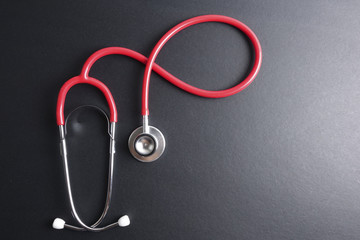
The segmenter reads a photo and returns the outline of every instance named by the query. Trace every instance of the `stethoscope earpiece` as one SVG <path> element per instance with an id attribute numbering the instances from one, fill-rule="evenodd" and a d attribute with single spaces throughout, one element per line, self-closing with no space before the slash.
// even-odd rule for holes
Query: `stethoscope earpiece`
<path id="1" fill-rule="evenodd" d="M 65 224 L 67 223 L 62 219 L 60 218 L 55 218 L 57 219 L 54 219 L 52 226 L 55 229 L 60 230 L 65 228 L 65 226 L 69 228 L 70 229 L 82 231 L 83 229 L 73 226 Z M 116 224 L 121 227 L 126 227 L 130 225 L 130 218 L 127 216 L 129 215 L 125 215 L 121 217 L 120 217 L 117 223 L 111 225 L 116 225 Z"/>
<path id="2" fill-rule="evenodd" d="M 120 219 L 119 217 L 118 224 L 120 227 L 125 227 L 130 225 L 130 217 L 129 219 L 128 215 L 126 215 L 122 216 Z"/>
<path id="3" fill-rule="evenodd" d="M 54 219 L 52 226 L 54 229 L 58 229 L 59 230 L 64 229 L 65 223 L 65 221 L 64 220 L 60 218 L 55 218 L 57 219 Z"/>
<path id="4" fill-rule="evenodd" d="M 142 162 L 152 162 L 158 159 L 163 153 L 165 149 L 166 143 L 164 136 L 159 129 L 152 126 L 141 126 L 134 130 L 131 134 L 128 141 L 128 145 L 130 152 L 133 156 L 133 157 Z"/>

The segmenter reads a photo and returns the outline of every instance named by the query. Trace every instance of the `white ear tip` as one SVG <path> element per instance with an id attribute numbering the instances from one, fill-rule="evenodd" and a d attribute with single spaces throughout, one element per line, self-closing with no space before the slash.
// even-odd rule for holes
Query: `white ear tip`
<path id="1" fill-rule="evenodd" d="M 55 229 L 62 229 L 64 228 L 65 222 L 64 220 L 60 218 L 56 218 L 53 222 L 52 227 Z"/>
<path id="2" fill-rule="evenodd" d="M 119 217 L 118 224 L 120 227 L 125 227 L 130 225 L 130 220 L 128 216 L 126 215 L 122 216 L 120 219 Z"/>

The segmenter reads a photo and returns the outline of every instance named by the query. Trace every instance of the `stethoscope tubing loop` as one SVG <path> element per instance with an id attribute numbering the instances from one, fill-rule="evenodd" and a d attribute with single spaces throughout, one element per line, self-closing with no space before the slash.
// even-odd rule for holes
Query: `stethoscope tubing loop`
<path id="1" fill-rule="evenodd" d="M 110 47 L 99 50 L 94 53 L 88 58 L 83 67 L 80 76 L 82 79 L 86 80 L 90 79 L 89 74 L 91 68 L 96 61 L 105 56 L 116 54 L 130 57 L 146 65 L 143 79 L 142 98 L 142 115 L 144 116 L 149 114 L 148 100 L 149 98 L 149 87 L 151 72 L 152 70 L 171 83 L 183 90 L 195 95 L 208 98 L 221 98 L 230 96 L 238 93 L 248 87 L 256 77 L 260 69 L 262 61 L 262 51 L 260 43 L 256 35 L 247 25 L 236 19 L 230 17 L 219 15 L 203 15 L 186 20 L 180 23 L 168 31 L 157 43 L 148 58 L 141 54 L 133 50 L 121 47 Z M 240 30 L 249 38 L 254 48 L 255 57 L 253 66 L 248 76 L 238 84 L 228 89 L 214 91 L 201 89 L 186 83 L 178 78 L 174 76 L 154 62 L 163 46 L 177 33 L 193 25 L 207 22 L 218 22 L 231 25 Z"/>
<path id="2" fill-rule="evenodd" d="M 146 64 L 143 80 L 142 105 L 142 115 L 149 115 L 148 98 L 149 100 L 149 87 L 151 72 L 154 66 L 155 60 L 163 46 L 176 34 L 186 28 L 196 24 L 207 22 L 217 22 L 229 24 L 241 30 L 250 40 L 254 46 L 255 58 L 254 64 L 249 74 L 242 82 L 235 86 L 226 90 L 212 91 L 197 88 L 186 83 L 174 77 L 166 79 L 178 87 L 192 94 L 209 98 L 220 98 L 230 96 L 244 90 L 255 78 L 260 70 L 262 59 L 262 51 L 260 43 L 254 32 L 246 25 L 238 20 L 230 17 L 219 15 L 204 15 L 202 16 L 198 16 L 184 21 L 178 24 L 168 31 L 158 42 L 153 49 Z"/>
<path id="3" fill-rule="evenodd" d="M 58 125 L 65 125 L 64 110 L 65 100 L 68 92 L 72 87 L 78 84 L 89 84 L 94 86 L 100 90 L 102 92 L 106 99 L 109 106 L 110 112 L 110 122 L 117 122 L 117 111 L 114 99 L 110 91 L 106 86 L 105 84 L 95 78 L 89 77 L 86 79 L 80 76 L 77 76 L 70 79 L 66 82 L 65 83 L 60 90 L 58 97 L 56 114 L 57 122 Z"/>

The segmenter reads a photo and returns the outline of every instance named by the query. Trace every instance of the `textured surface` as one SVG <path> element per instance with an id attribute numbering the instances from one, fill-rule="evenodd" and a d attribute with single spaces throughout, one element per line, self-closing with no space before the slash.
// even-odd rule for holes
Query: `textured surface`
<path id="1" fill-rule="evenodd" d="M 360 233 L 360 113 L 358 105 L 360 101 L 360 5 L 358 1 L 241 1 L 237 0 L 223 1 L 92 1 L 4 1 L 0 2 L 1 52 L 0 64 L 1 82 L 1 150 L 0 173 L 1 239 L 155 239 L 159 240 L 202 239 L 278 239 L 360 239 Z M 237 95 L 224 99 L 204 99 L 184 93 L 154 74 L 151 81 L 150 94 L 150 123 L 162 130 L 167 140 L 167 148 L 162 158 L 151 164 L 143 164 L 133 159 L 127 149 L 127 138 L 140 123 L 140 97 L 143 66 L 125 57 L 109 56 L 96 63 L 90 75 L 104 81 L 113 93 L 119 112 L 114 194 L 110 212 L 105 222 L 115 222 L 120 215 L 128 214 L 133 221 L 130 227 L 96 234 L 53 230 L 50 225 L 55 216 L 73 222 L 66 198 L 55 116 L 57 94 L 63 82 L 79 73 L 86 58 L 96 50 L 109 46 L 124 46 L 148 55 L 158 39 L 177 22 L 202 14 L 222 14 L 236 18 L 248 25 L 257 35 L 263 47 L 263 66 L 257 79 L 249 88 Z M 247 73 L 252 53 L 246 38 L 236 30 L 223 24 L 211 23 L 191 27 L 172 39 L 160 54 L 157 62 L 171 73 L 198 87 L 210 89 L 222 89 L 234 85 Z M 70 138 L 71 163 L 76 201 L 81 215 L 87 223 L 94 221 L 102 209 L 107 165 L 107 139 L 104 119 L 95 114 L 83 113 L 92 115 L 71 122 L 77 138 Z M 66 105 L 66 114 L 79 105 L 90 104 L 107 109 L 105 101 L 99 92 L 88 86 L 78 86 L 71 90 Z"/>

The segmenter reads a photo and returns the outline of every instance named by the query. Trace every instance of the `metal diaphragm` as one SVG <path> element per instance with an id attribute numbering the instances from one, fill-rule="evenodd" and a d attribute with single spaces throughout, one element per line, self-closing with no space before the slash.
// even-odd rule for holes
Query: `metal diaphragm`
<path id="1" fill-rule="evenodd" d="M 128 142 L 128 146 L 131 153 L 136 159 L 142 162 L 151 162 L 157 160 L 161 156 L 164 151 L 166 143 L 163 135 L 160 130 L 152 126 L 149 126 L 149 131 L 144 133 L 143 129 L 143 125 L 133 131 L 129 138 Z"/>

